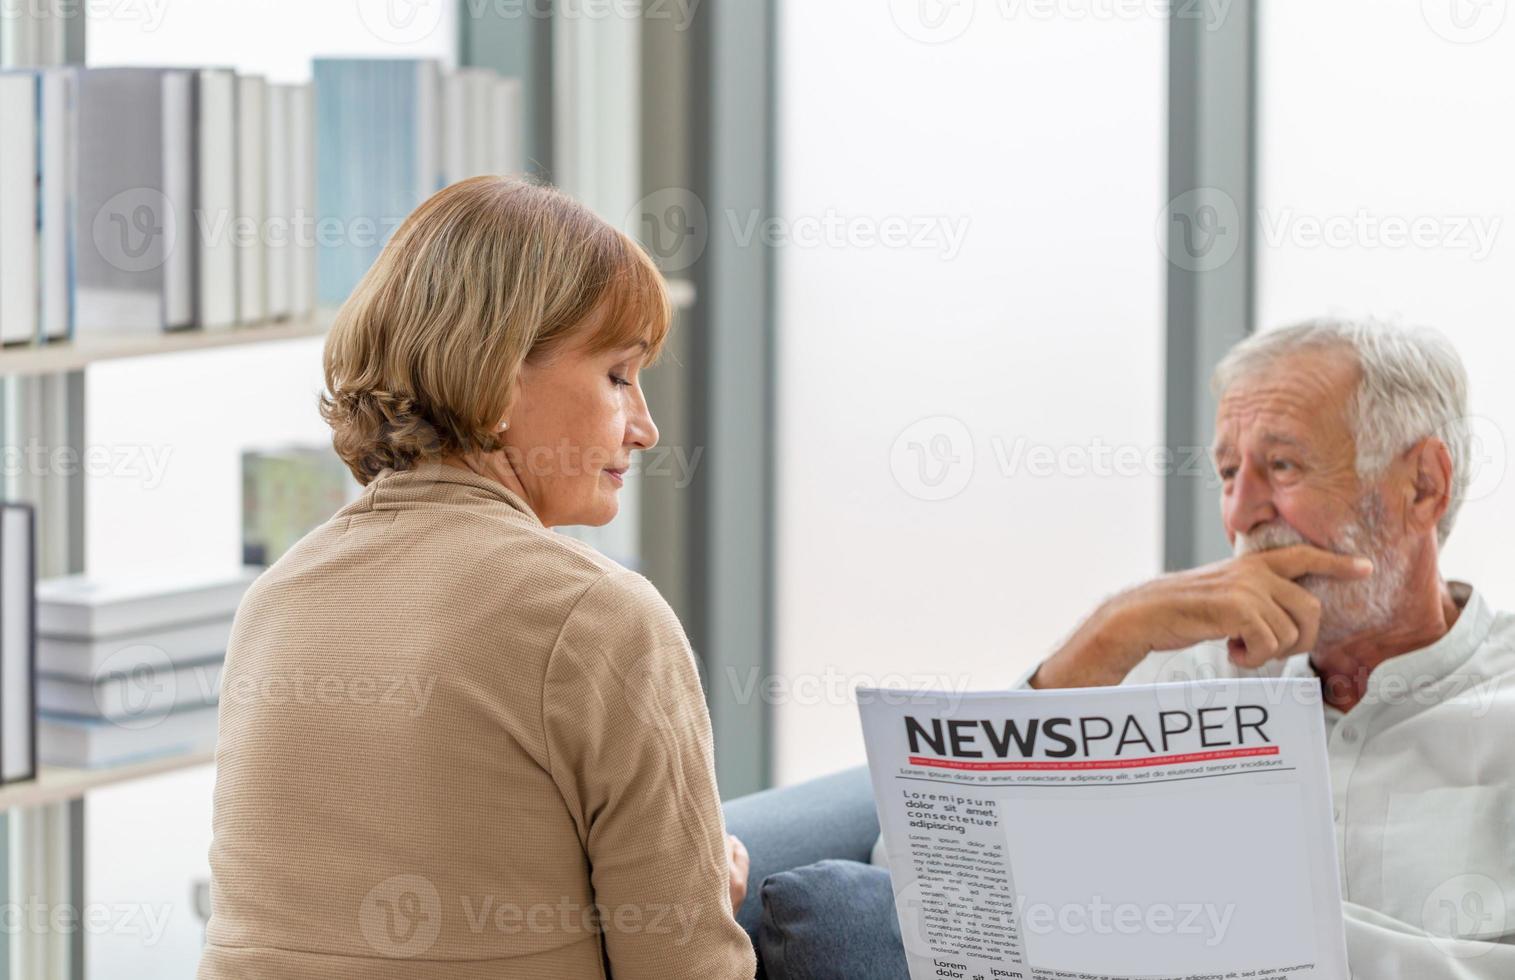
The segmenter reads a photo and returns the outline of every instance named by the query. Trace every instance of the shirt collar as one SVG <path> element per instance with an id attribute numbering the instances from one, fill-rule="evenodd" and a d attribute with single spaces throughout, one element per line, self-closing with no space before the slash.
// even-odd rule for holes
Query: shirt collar
<path id="1" fill-rule="evenodd" d="M 1419 690 L 1442 682 L 1465 664 L 1485 641 L 1492 627 L 1494 614 L 1479 592 L 1470 585 L 1459 581 L 1448 581 L 1448 590 L 1462 611 L 1447 633 L 1428 646 L 1387 659 L 1370 672 L 1364 703 L 1376 702 L 1386 685 L 1401 690 Z M 1292 656 L 1286 661 L 1283 676 L 1313 679 L 1316 675 L 1310 664 L 1308 652 Z M 1340 713 L 1327 704 L 1327 714 Z"/>
<path id="2" fill-rule="evenodd" d="M 365 489 L 365 495 L 376 509 L 403 502 L 438 499 L 449 500 L 501 501 L 539 527 L 544 526 L 524 498 L 494 479 L 438 460 L 417 461 L 409 469 L 399 470 L 386 468 L 377 473 Z"/>

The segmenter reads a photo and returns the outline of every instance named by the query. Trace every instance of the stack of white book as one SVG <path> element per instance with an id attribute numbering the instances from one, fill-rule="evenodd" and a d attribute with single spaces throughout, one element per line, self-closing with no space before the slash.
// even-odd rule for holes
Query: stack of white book
<path id="1" fill-rule="evenodd" d="M 281 85 L 223 68 L 59 68 L 0 71 L 0 260 L 0 343 L 26 345 L 94 333 L 130 333 L 197 328 L 212 330 L 309 314 L 315 309 L 315 166 L 314 92 L 310 85 Z"/>
<path id="2" fill-rule="evenodd" d="M 85 768 L 117 765 L 163 755 L 207 750 L 214 747 L 223 660 L 234 614 L 245 590 L 262 569 L 243 567 L 221 575 L 109 581 L 75 575 L 38 582 L 38 750 L 42 763 Z"/>

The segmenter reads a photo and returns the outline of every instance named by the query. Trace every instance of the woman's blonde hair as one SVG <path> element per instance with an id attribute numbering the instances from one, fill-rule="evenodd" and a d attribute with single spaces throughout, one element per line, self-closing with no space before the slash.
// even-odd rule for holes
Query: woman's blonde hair
<path id="1" fill-rule="evenodd" d="M 549 358 L 571 340 L 596 353 L 647 343 L 646 364 L 657 358 L 672 317 L 661 274 L 638 244 L 561 191 L 519 179 L 483 175 L 453 184 L 428 199 L 403 222 L 336 316 L 324 349 L 325 390 L 320 399 L 320 413 L 333 429 L 333 447 L 362 485 L 385 468 L 403 470 L 423 459 L 499 448 L 497 428 L 513 398 L 519 368 L 525 361 Z"/>

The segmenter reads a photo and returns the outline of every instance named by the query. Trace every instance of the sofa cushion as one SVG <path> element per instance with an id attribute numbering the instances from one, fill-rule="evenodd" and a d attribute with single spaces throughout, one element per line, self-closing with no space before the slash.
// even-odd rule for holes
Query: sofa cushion
<path id="1" fill-rule="evenodd" d="M 886 868 L 846 860 L 827 860 L 768 876 L 761 885 L 762 916 L 757 939 L 767 975 L 772 980 L 909 980 L 890 878 Z"/>

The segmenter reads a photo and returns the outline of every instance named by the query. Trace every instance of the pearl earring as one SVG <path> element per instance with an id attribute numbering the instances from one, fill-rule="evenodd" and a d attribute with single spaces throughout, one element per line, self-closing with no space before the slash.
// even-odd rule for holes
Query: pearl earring
<path id="1" fill-rule="evenodd" d="M 502 420 L 497 427 L 497 431 L 503 432 L 507 430 L 509 425 L 508 420 Z"/>

